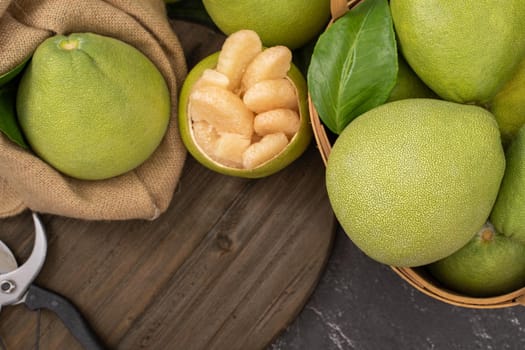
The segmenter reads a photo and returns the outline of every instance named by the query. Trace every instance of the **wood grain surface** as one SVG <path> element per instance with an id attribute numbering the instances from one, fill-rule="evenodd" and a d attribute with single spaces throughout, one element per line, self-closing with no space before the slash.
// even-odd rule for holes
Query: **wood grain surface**
<path id="1" fill-rule="evenodd" d="M 40 286 L 59 292 L 75 303 L 110 349 L 260 349 L 265 347 L 294 319 L 315 287 L 329 255 L 336 225 L 326 194 L 324 182 L 324 166 L 313 143 L 302 157 L 283 171 L 264 179 L 248 180 L 225 176 L 209 171 L 189 156 L 169 210 L 154 221 L 131 220 L 118 222 L 86 221 L 42 214 L 49 242 L 48 257 L 37 282 Z M 8 349 L 34 349 L 38 333 L 40 349 L 80 349 L 79 345 L 54 314 L 43 310 L 40 314 L 40 330 L 37 329 L 39 313 L 30 311 L 22 305 L 2 308 L 0 316 L 0 335 Z M 20 263 L 30 255 L 34 236 L 30 213 L 26 211 L 18 216 L 0 221 L 0 237 L 14 252 Z M 208 28 L 176 22 L 176 28 L 187 54 L 189 66 L 220 46 L 222 38 Z"/>

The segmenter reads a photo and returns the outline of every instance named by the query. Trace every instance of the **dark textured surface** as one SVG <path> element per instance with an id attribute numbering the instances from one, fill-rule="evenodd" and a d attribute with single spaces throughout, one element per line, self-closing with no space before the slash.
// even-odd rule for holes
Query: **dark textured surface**
<path id="1" fill-rule="evenodd" d="M 470 349 L 525 349 L 525 308 L 518 306 L 504 309 L 482 310 L 468 309 L 449 305 L 431 298 L 419 292 L 400 278 L 388 267 L 373 261 L 360 252 L 346 236 L 342 230 L 338 229 L 333 251 L 324 274 L 316 290 L 297 318 L 280 337 L 268 348 L 274 350 L 332 350 L 351 349 L 368 350 L 391 349 L 437 350 Z"/>

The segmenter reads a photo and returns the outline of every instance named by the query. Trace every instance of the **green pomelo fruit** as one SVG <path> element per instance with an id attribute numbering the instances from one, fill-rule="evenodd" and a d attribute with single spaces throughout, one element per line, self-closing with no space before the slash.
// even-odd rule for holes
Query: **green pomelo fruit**
<path id="1" fill-rule="evenodd" d="M 401 55 L 398 55 L 398 74 L 395 86 L 392 90 L 388 99 L 387 102 L 391 102 L 404 99 L 413 98 L 437 98 L 436 94 L 427 86 L 423 82 L 408 65 L 405 60 Z"/>
<path id="2" fill-rule="evenodd" d="M 491 221 L 499 232 L 519 240 L 525 244 L 525 125 L 519 131 L 516 137 L 506 151 L 506 156 L 507 164 L 504 176 L 499 193 L 490 218 Z"/>
<path id="3" fill-rule="evenodd" d="M 63 173 L 76 178 L 93 180 L 108 178 L 122 174 L 140 165 L 151 155 L 160 143 L 167 129 L 170 116 L 170 94 L 165 80 L 154 64 L 137 49 L 119 40 L 89 33 L 50 37 L 38 47 L 20 83 L 17 99 L 17 111 L 21 127 L 32 149 L 38 156 Z"/>
<path id="4" fill-rule="evenodd" d="M 456 102 L 484 104 L 490 101 L 512 76 L 525 53 L 525 27 L 522 22 L 525 15 L 525 2 L 521 0 L 513 0 L 493 1 L 489 0 L 471 1 L 442 1 L 392 0 L 390 4 L 394 23 L 402 51 L 409 64 L 423 81 L 442 98 Z"/>
<path id="5" fill-rule="evenodd" d="M 513 77 L 495 97 L 492 101 L 490 109 L 495 116 L 498 122 L 502 136 L 502 138 L 505 143 L 509 143 L 517 133 L 521 126 L 525 124 L 525 58 L 519 66 L 517 71 Z"/>
<path id="6" fill-rule="evenodd" d="M 487 226 L 474 236 L 468 244 L 450 256 L 428 266 L 429 270 L 434 277 L 449 289 L 475 297 L 491 297 L 511 292 L 525 286 L 525 245 L 511 237 L 494 232 L 493 228 Z"/>
<path id="7" fill-rule="evenodd" d="M 212 159 L 196 142 L 193 130 L 191 117 L 189 111 L 189 102 L 192 89 L 202 75 L 205 70 L 216 68 L 220 52 L 216 52 L 203 59 L 191 69 L 183 85 L 179 99 L 179 109 L 178 118 L 181 137 L 185 146 L 190 153 L 199 163 L 213 171 L 226 175 L 245 178 L 262 178 L 273 174 L 285 168 L 302 155 L 312 140 L 313 135 L 309 120 L 309 116 L 307 100 L 307 91 L 306 82 L 300 70 L 292 63 L 288 73 L 288 78 L 296 89 L 298 100 L 298 105 L 300 120 L 300 126 L 297 132 L 292 138 L 286 148 L 276 156 L 268 161 L 254 168 L 248 169 L 243 169 L 227 166 Z"/>
<path id="8" fill-rule="evenodd" d="M 275 0 L 202 0 L 206 10 L 214 22 L 225 34 L 229 35 L 243 29 L 250 29 L 257 32 L 265 46 L 269 47 L 277 45 L 283 45 L 293 49 L 303 46 L 321 32 L 327 24 L 330 18 L 330 2 L 325 0 L 289 0 L 285 1 Z"/>
<path id="9" fill-rule="evenodd" d="M 505 160 L 497 124 L 492 115 L 481 107 L 464 105 L 434 99 L 407 99 L 382 105 L 356 118 L 337 139 L 328 160 L 326 175 L 326 182 L 329 198 L 337 218 L 348 235 L 357 246 L 373 259 L 394 266 L 420 266 L 442 259 L 464 246 L 483 225 L 488 217 L 495 200 L 505 167 Z"/>

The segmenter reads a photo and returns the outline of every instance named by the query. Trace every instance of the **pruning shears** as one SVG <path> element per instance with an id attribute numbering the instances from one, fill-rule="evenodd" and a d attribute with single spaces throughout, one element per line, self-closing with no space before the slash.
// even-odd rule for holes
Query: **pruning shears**
<path id="1" fill-rule="evenodd" d="M 55 313 L 81 345 L 87 350 L 95 350 L 104 349 L 102 344 L 77 308 L 66 298 L 55 292 L 39 287 L 33 283 L 44 265 L 47 251 L 47 240 L 44 228 L 38 214 L 33 212 L 32 216 L 35 229 L 35 238 L 33 248 L 29 258 L 19 267 L 12 251 L 0 240 L 0 312 L 2 307 L 10 305 L 15 305 L 23 303 L 32 311 L 46 309 Z"/>

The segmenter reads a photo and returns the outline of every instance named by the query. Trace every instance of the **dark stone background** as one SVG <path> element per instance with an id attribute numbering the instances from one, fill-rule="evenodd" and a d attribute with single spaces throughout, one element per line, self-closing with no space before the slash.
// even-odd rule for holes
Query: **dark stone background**
<path id="1" fill-rule="evenodd" d="M 351 242 L 342 229 L 338 228 L 331 257 L 328 262 L 326 270 L 313 294 L 295 321 L 269 346 L 269 350 L 333 350 L 354 349 L 365 350 L 402 349 L 406 350 L 505 349 L 525 349 L 525 308 L 518 306 L 500 309 L 480 310 L 453 306 L 434 299 L 420 292 L 403 280 L 387 266 L 378 263 L 367 257 Z"/>

